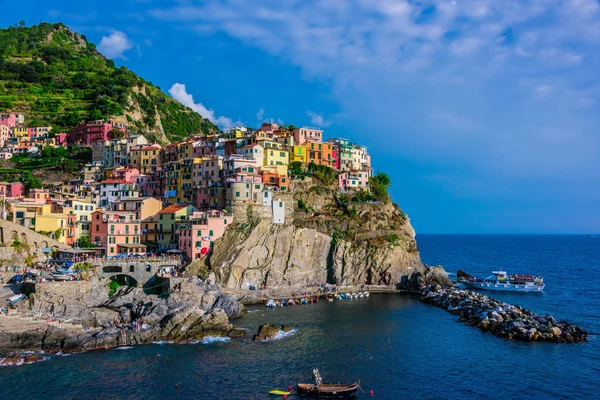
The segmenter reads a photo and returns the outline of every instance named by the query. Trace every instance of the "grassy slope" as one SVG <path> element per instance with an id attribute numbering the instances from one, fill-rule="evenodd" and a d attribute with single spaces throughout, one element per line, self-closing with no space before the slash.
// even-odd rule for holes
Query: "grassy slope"
<path id="1" fill-rule="evenodd" d="M 0 29 L 0 112 L 19 112 L 27 115 L 29 124 L 54 126 L 54 131 L 65 131 L 80 121 L 110 118 L 126 123 L 134 130 L 145 134 L 162 142 L 178 140 L 193 134 L 217 132 L 218 128 L 212 123 L 168 96 L 157 87 L 139 77 L 124 67 L 118 68 L 96 50 L 95 45 L 87 41 L 85 36 L 74 33 L 62 24 L 42 23 L 36 26 Z"/>

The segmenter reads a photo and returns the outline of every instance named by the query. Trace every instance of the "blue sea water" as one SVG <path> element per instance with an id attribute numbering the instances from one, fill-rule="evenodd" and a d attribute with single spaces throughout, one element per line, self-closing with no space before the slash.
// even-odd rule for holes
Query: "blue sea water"
<path id="1" fill-rule="evenodd" d="M 367 299 L 348 300 L 269 310 L 257 306 L 246 316 L 233 322 L 250 330 L 248 338 L 229 342 L 209 341 L 192 345 L 161 344 L 94 352 L 63 357 L 57 356 L 48 361 L 25 366 L 0 368 L 0 399 L 38 398 L 51 399 L 165 399 L 269 399 L 268 390 L 283 389 L 300 381 L 310 381 L 312 366 L 319 367 L 326 381 L 353 381 L 359 378 L 364 391 L 373 390 L 375 399 L 498 399 L 597 398 L 600 390 L 600 343 L 598 339 L 600 306 L 600 239 L 580 236 L 421 235 L 417 238 L 424 262 L 431 265 L 442 264 L 450 273 L 460 269 L 482 277 L 500 266 L 509 272 L 543 274 L 547 285 L 544 294 L 493 293 L 495 297 L 575 323 L 591 332 L 590 342 L 580 344 L 518 343 L 504 340 L 456 322 L 456 317 L 440 309 L 422 304 L 414 297 L 399 295 L 374 295 Z M 276 341 L 256 344 L 249 339 L 259 325 L 266 322 L 287 324 L 298 329 L 295 333 Z M 372 398 L 361 392 L 359 398 Z"/>

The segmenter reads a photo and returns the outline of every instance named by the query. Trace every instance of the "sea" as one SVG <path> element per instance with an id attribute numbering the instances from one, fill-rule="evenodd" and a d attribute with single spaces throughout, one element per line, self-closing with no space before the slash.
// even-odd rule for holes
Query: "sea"
<path id="1" fill-rule="evenodd" d="M 270 310 L 254 305 L 247 315 L 232 322 L 248 330 L 247 338 L 230 340 L 213 338 L 194 344 L 161 343 L 63 356 L 52 355 L 49 360 L 24 366 L 0 368 L 0 399 L 276 399 L 267 392 L 312 380 L 311 371 L 316 366 L 326 382 L 360 382 L 359 399 L 579 399 L 600 397 L 600 237 L 585 235 L 419 235 L 417 239 L 423 261 L 430 265 L 443 265 L 450 274 L 460 269 L 482 278 L 501 267 L 510 273 L 543 274 L 546 285 L 545 293 L 493 293 L 494 297 L 576 324 L 590 332 L 589 342 L 576 344 L 520 343 L 498 338 L 458 322 L 455 316 L 441 309 L 423 304 L 411 295 L 373 295 L 368 298 L 327 302 Z M 252 342 L 251 336 L 263 322 L 293 326 L 294 331 L 267 342 Z M 292 393 L 287 399 L 298 398 Z"/>

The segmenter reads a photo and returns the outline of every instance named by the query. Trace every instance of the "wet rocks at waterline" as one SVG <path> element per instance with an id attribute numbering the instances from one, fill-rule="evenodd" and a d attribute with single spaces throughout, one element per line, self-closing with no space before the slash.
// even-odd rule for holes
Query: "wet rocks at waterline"
<path id="1" fill-rule="evenodd" d="M 513 340 L 530 342 L 537 341 L 542 341 L 562 343 L 583 342 L 587 341 L 587 331 L 563 321 L 558 322 L 552 315 L 541 316 L 519 306 L 514 306 L 475 292 L 453 288 L 443 288 L 436 285 L 423 288 L 421 295 L 421 301 L 444 309 L 453 314 L 458 315 L 458 320 L 471 326 L 475 326 L 484 332 L 489 331 L 496 336 Z"/>

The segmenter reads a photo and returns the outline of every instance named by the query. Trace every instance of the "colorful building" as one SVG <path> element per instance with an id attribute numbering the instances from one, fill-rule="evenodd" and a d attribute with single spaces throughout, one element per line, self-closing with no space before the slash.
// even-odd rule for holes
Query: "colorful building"
<path id="1" fill-rule="evenodd" d="M 0 114 L 0 125 L 6 126 L 10 128 L 24 123 L 24 115 L 11 113 L 12 114 Z"/>
<path id="2" fill-rule="evenodd" d="M 92 213 L 92 223 L 91 240 L 106 256 L 114 256 L 118 254 L 144 254 L 146 251 L 146 246 L 141 243 L 141 228 L 140 221 L 133 212 L 121 211 L 114 212 L 114 211 L 97 210 Z"/>
<path id="3" fill-rule="evenodd" d="M 226 229 L 233 221 L 233 216 L 228 215 L 221 211 L 210 211 L 206 212 L 194 212 L 187 221 L 178 223 L 177 230 L 178 246 L 179 250 L 183 250 L 190 259 L 199 259 L 210 253 L 215 240 L 223 236 Z"/>
<path id="4" fill-rule="evenodd" d="M 22 182 L 0 182 L 0 196 L 4 198 L 9 197 L 20 197 L 24 196 L 24 192 L 25 188 Z"/>
<path id="5" fill-rule="evenodd" d="M 339 189 L 343 191 L 370 191 L 369 184 L 369 175 L 370 175 L 368 171 L 343 171 L 338 177 Z"/>
<path id="6" fill-rule="evenodd" d="M 106 141 L 114 138 L 109 137 L 108 133 L 113 130 L 119 130 L 126 134 L 127 130 L 124 124 L 120 124 L 113 122 L 108 122 L 100 120 L 80 124 L 70 130 L 67 134 L 67 144 L 78 144 L 86 146 L 91 146 L 92 143 L 99 141 Z"/>
<path id="7" fill-rule="evenodd" d="M 163 209 L 158 213 L 159 217 L 157 222 L 158 234 L 158 250 L 165 250 L 177 248 L 178 242 L 176 236 L 176 226 L 178 222 L 186 221 L 191 214 L 195 211 L 197 211 L 194 206 L 185 204 L 172 204 Z"/>
<path id="8" fill-rule="evenodd" d="M 296 129 L 292 132 L 294 140 L 294 144 L 299 145 L 305 144 L 307 142 L 321 142 L 323 137 L 322 136 L 322 130 L 316 129 L 314 128 L 303 127 Z"/>

